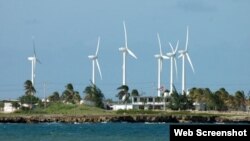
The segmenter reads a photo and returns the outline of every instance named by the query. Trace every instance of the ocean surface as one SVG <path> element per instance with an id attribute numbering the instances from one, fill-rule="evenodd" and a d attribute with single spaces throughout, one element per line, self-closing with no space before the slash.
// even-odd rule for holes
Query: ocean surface
<path id="1" fill-rule="evenodd" d="M 158 123 L 160 124 L 155 123 L 151 124 L 152 123 L 86 123 L 80 124 L 58 123 L 39 123 L 33 124 L 11 123 L 0 123 L 0 141 L 169 141 L 169 123 Z"/>

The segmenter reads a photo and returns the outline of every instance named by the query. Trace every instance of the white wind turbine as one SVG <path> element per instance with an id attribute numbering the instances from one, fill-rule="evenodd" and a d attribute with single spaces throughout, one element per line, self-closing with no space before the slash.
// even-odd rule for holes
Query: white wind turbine
<path id="1" fill-rule="evenodd" d="M 185 58 L 187 58 L 193 72 L 194 74 L 194 68 L 188 53 L 188 39 L 189 29 L 187 26 L 187 30 L 186 41 L 185 50 L 180 50 L 179 53 L 180 53 L 179 58 L 182 57 L 182 94 L 186 93 L 185 92 Z"/>
<path id="2" fill-rule="evenodd" d="M 120 46 L 119 51 L 121 51 L 123 55 L 123 59 L 122 72 L 123 70 L 122 77 L 122 85 L 126 85 L 126 59 L 127 53 L 133 57 L 133 58 L 137 59 L 136 55 L 129 49 L 127 43 L 127 39 L 126 26 L 124 20 L 123 22 L 125 37 L 125 47 L 121 47 Z"/>
<path id="3" fill-rule="evenodd" d="M 177 67 L 176 54 L 178 49 L 179 41 L 178 40 L 175 48 L 175 50 L 173 47 L 171 43 L 169 41 L 169 44 L 171 48 L 172 52 L 167 53 L 167 55 L 170 59 L 170 95 L 173 91 L 173 84 L 174 86 L 173 81 L 173 65 L 175 65 L 176 76 L 177 78 L 177 72 L 178 74 Z"/>
<path id="4" fill-rule="evenodd" d="M 102 76 L 100 66 L 98 60 L 98 54 L 100 41 L 100 37 L 98 37 L 98 40 L 97 47 L 95 55 L 89 55 L 88 58 L 92 60 L 92 83 L 95 84 L 95 63 L 97 67 L 101 78 L 102 80 Z"/>
<path id="5" fill-rule="evenodd" d="M 161 75 L 162 69 L 163 59 L 169 59 L 168 57 L 163 55 L 162 53 L 161 42 L 159 34 L 157 32 L 157 36 L 160 50 L 160 54 L 153 55 L 155 56 L 156 59 L 157 57 L 158 63 L 158 79 L 157 90 L 157 94 L 159 98 L 161 95 L 160 91 L 161 93 L 160 87 L 161 89 Z"/>
<path id="6" fill-rule="evenodd" d="M 35 45 L 34 37 L 32 36 L 33 50 L 33 54 L 34 52 L 33 56 L 29 57 L 28 56 L 28 60 L 32 61 L 31 62 L 31 81 L 34 88 L 35 86 L 35 77 L 36 63 L 37 62 L 41 64 L 41 63 L 37 58 L 36 56 Z"/>

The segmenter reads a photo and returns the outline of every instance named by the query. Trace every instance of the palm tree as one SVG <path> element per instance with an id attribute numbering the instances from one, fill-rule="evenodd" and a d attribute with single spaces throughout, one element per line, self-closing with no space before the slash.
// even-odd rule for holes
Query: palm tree
<path id="1" fill-rule="evenodd" d="M 63 92 L 61 97 L 64 102 L 69 103 L 76 104 L 74 103 L 79 103 L 81 98 L 80 97 L 79 92 L 75 91 L 74 90 L 73 85 L 70 83 L 65 86 L 66 90 Z"/>
<path id="2" fill-rule="evenodd" d="M 235 93 L 235 97 L 237 108 L 237 110 L 243 110 L 245 108 L 246 104 L 246 97 L 243 91 L 238 91 Z"/>
<path id="3" fill-rule="evenodd" d="M 119 98 L 118 99 L 124 103 L 127 103 L 129 99 L 130 95 L 131 94 L 127 91 L 129 91 L 129 87 L 127 85 L 123 85 L 117 88 L 117 90 L 119 90 L 118 94 L 115 96 Z"/>
<path id="4" fill-rule="evenodd" d="M 48 97 L 49 101 L 52 102 L 56 102 L 60 101 L 60 94 L 56 91 L 57 92 L 53 92 L 53 94 Z"/>
<path id="5" fill-rule="evenodd" d="M 100 108 L 104 108 L 103 99 L 104 99 L 104 95 L 100 89 L 94 84 L 92 83 L 91 85 L 87 86 L 83 92 L 85 95 L 84 100 L 90 101 L 95 103 L 95 106 Z"/>
<path id="6" fill-rule="evenodd" d="M 20 100 L 21 104 L 28 104 L 28 109 L 32 109 L 34 104 L 38 104 L 40 101 L 40 99 L 39 98 L 34 96 L 34 95 L 36 92 L 35 88 L 33 86 L 32 82 L 30 80 L 26 80 L 24 84 L 25 93 L 26 94 L 18 98 Z M 25 107 L 21 107 L 24 109 L 25 109 Z"/>
<path id="7" fill-rule="evenodd" d="M 36 92 L 36 91 L 31 81 L 30 80 L 26 80 L 24 84 L 25 90 L 25 95 L 28 95 L 26 96 L 30 95 L 34 95 Z"/>

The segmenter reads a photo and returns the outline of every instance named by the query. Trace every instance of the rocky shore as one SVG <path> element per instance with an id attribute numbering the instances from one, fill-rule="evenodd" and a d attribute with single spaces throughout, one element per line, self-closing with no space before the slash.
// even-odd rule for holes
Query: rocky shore
<path id="1" fill-rule="evenodd" d="M 37 123 L 50 122 L 71 123 L 89 123 L 110 122 L 128 122 L 132 123 L 139 122 L 144 122 L 157 123 L 161 122 L 172 123 L 250 123 L 250 117 L 239 118 L 235 117 L 234 118 L 230 118 L 215 116 L 196 116 L 174 115 L 76 115 L 72 116 L 68 115 L 16 115 L 14 116 L 0 116 L 0 123 Z"/>

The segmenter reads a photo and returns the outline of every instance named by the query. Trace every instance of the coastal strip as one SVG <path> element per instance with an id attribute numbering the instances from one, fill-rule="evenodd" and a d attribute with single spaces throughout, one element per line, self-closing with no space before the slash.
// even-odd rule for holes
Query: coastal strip
<path id="1" fill-rule="evenodd" d="M 141 122 L 162 123 L 160 122 L 173 123 L 250 123 L 250 118 L 240 119 L 232 119 L 224 118 L 216 116 L 196 116 L 174 115 L 8 115 L 1 115 L 0 118 L 0 123 L 36 123 L 51 122 L 72 123 L 89 123 L 110 122 L 131 122 L 129 123 Z"/>

